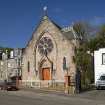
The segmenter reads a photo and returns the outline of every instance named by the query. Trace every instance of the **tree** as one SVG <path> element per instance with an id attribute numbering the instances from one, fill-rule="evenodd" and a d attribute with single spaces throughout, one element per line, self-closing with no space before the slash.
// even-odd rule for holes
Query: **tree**
<path id="1" fill-rule="evenodd" d="M 105 24 L 101 26 L 99 30 L 98 35 L 100 37 L 105 38 Z"/>
<path id="2" fill-rule="evenodd" d="M 77 67 L 77 69 L 78 67 L 81 72 L 82 77 L 81 82 L 82 80 L 82 86 L 88 86 L 86 85 L 92 82 L 90 81 L 93 81 L 94 72 L 92 64 L 93 65 L 94 65 L 93 62 L 93 58 L 89 53 L 88 55 L 87 51 L 90 51 L 90 53 L 94 53 L 94 51 L 99 49 L 100 48 L 105 48 L 105 24 L 101 26 L 97 32 L 96 33 L 95 37 L 91 38 L 93 39 L 88 40 L 87 37 L 89 36 L 89 32 L 88 34 L 87 30 L 82 23 L 76 23 L 75 25 L 74 23 L 74 27 L 73 25 L 74 30 L 78 36 L 79 38 L 80 44 L 79 48 L 76 48 L 75 53 L 74 61 L 75 61 Z"/>
<path id="3" fill-rule="evenodd" d="M 79 70 L 81 73 L 81 80 L 82 84 L 81 84 L 83 88 L 87 86 L 87 84 L 89 84 L 90 83 L 93 76 L 92 74 L 91 74 L 93 70 L 92 67 L 92 59 L 91 55 L 90 55 L 86 52 L 89 50 L 88 45 L 88 38 L 87 37 L 88 33 L 86 28 L 84 24 L 82 23 L 78 23 L 74 24 L 73 28 L 74 30 L 78 36 L 80 44 L 79 48 L 76 48 L 75 51 L 75 56 L 74 60 L 78 69 L 76 70 Z"/>
<path id="4" fill-rule="evenodd" d="M 94 52 L 94 50 L 98 50 L 100 48 L 104 48 L 105 46 L 105 25 L 102 25 L 97 33 L 96 37 L 95 38 L 90 40 L 88 44 L 89 50 L 92 52 Z"/>
<path id="5" fill-rule="evenodd" d="M 87 24 L 80 22 L 78 22 L 74 24 L 73 27 L 73 28 L 77 35 L 79 40 L 80 44 L 85 42 L 86 40 L 87 42 L 87 27 L 86 29 Z"/>
<path id="6" fill-rule="evenodd" d="M 92 60 L 92 56 L 91 55 L 87 53 L 88 49 L 88 48 L 87 44 L 89 43 L 84 43 L 86 44 L 82 44 L 79 48 L 76 49 L 75 54 L 75 62 L 78 69 L 81 73 L 81 84 L 83 88 L 86 87 L 90 82 L 91 84 L 91 82 L 93 78 L 93 73 Z"/>

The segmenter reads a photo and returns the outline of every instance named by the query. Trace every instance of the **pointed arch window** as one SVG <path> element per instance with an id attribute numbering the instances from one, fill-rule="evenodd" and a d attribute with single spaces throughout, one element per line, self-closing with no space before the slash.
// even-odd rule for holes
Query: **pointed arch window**
<path id="1" fill-rule="evenodd" d="M 66 57 L 63 57 L 63 70 L 66 70 L 67 68 L 67 64 Z"/>
<path id="2" fill-rule="evenodd" d="M 27 67 L 27 71 L 30 72 L 30 62 L 28 60 Z"/>

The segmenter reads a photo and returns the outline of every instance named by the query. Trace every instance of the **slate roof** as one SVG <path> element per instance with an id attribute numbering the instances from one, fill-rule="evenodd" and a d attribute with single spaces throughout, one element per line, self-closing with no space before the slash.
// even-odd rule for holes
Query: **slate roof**
<path id="1" fill-rule="evenodd" d="M 50 20 L 62 33 L 68 40 L 77 39 L 78 37 L 71 26 L 66 27 L 62 28 L 56 23 L 54 21 Z"/>
<path id="2" fill-rule="evenodd" d="M 51 21 L 57 28 L 61 30 L 62 28 L 57 24 L 53 21 Z"/>
<path id="3" fill-rule="evenodd" d="M 62 33 L 68 40 L 71 40 L 77 38 L 77 36 L 75 32 L 74 33 L 72 27 L 68 26 L 70 27 L 67 27 L 61 28 L 57 23 L 50 19 L 48 19 L 50 18 L 46 15 L 42 17 L 41 21 L 43 21 L 47 19 L 51 21 Z"/>

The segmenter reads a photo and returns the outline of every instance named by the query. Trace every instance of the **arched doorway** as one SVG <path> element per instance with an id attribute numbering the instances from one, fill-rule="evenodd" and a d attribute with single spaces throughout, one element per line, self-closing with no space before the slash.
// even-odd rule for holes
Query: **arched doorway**
<path id="1" fill-rule="evenodd" d="M 41 59 L 40 66 L 40 80 L 51 80 L 52 78 L 52 65 L 50 61 L 46 58 L 42 60 Z"/>
<path id="2" fill-rule="evenodd" d="M 48 67 L 46 68 L 42 68 L 42 80 L 51 80 L 50 68 Z"/>

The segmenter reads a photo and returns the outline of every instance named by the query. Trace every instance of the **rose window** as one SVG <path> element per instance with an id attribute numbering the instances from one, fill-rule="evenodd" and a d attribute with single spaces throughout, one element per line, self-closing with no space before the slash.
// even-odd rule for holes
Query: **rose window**
<path id="1" fill-rule="evenodd" d="M 47 37 L 42 37 L 40 41 L 39 42 L 38 46 L 38 50 L 40 54 L 45 55 L 49 54 L 52 50 L 53 48 L 53 44 L 51 39 Z"/>

